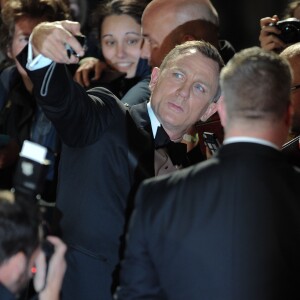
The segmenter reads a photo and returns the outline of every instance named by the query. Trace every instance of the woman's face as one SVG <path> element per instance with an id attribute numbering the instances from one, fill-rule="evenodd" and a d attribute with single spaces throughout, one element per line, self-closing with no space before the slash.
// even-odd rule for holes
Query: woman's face
<path id="1" fill-rule="evenodd" d="M 135 76 L 138 62 L 140 57 L 142 37 L 141 36 L 141 26 L 131 16 L 123 14 L 125 15 L 111 15 L 106 17 L 102 23 L 101 34 L 101 46 L 103 55 L 108 65 L 120 72 L 127 73 L 126 78 L 131 78 Z"/>

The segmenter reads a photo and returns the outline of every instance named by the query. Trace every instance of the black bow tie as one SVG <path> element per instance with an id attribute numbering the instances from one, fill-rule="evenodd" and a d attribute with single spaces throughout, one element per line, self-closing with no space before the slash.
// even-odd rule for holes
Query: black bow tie
<path id="1" fill-rule="evenodd" d="M 187 145 L 183 143 L 178 143 L 172 142 L 162 126 L 161 126 L 157 128 L 157 132 L 155 138 L 155 148 L 157 149 L 165 147 L 169 156 L 171 160 L 174 165 L 181 165 L 185 166 L 187 163 Z"/>

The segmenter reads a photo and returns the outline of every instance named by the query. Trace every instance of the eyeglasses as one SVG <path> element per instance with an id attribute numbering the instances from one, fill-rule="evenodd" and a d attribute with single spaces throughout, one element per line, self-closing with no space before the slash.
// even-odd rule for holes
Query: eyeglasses
<path id="1" fill-rule="evenodd" d="M 294 91 L 300 88 L 300 84 L 296 85 L 291 87 L 291 91 Z"/>

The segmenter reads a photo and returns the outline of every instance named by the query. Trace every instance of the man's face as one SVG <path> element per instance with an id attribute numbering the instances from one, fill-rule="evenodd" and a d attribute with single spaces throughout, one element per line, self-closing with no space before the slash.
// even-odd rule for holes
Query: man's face
<path id="1" fill-rule="evenodd" d="M 28 43 L 29 37 L 33 29 L 37 24 L 41 22 L 41 20 L 37 19 L 33 19 L 26 17 L 21 17 L 15 24 L 15 29 L 13 37 L 11 46 L 9 48 L 8 52 L 8 56 L 15 61 L 19 72 L 24 75 L 26 75 L 26 71 L 21 67 L 16 58 L 16 57 L 23 49 Z"/>
<path id="2" fill-rule="evenodd" d="M 174 20 L 172 20 L 171 15 L 163 11 L 156 11 L 155 16 L 151 10 L 148 14 L 147 12 L 143 15 L 142 22 L 142 34 L 144 38 L 144 42 L 142 47 L 141 56 L 143 58 L 148 59 L 150 67 L 159 67 L 161 63 L 164 58 L 176 45 L 170 39 L 169 35 L 176 26 Z"/>
<path id="3" fill-rule="evenodd" d="M 215 96 L 218 87 L 219 69 L 218 64 L 195 50 L 190 50 L 189 53 L 182 54 L 174 60 L 169 62 L 167 66 L 161 71 L 157 68 L 153 68 L 150 85 L 152 95 L 150 100 L 152 108 L 161 123 L 168 133 L 173 132 L 179 138 L 194 124 L 202 117 L 207 110 L 210 100 Z"/>
<path id="4" fill-rule="evenodd" d="M 292 92 L 292 102 L 294 113 L 292 118 L 291 131 L 297 134 L 300 134 L 300 88 L 298 88 L 293 91 Z M 298 85 L 300 84 L 300 56 L 296 56 L 289 60 L 293 73 L 293 86 Z"/>
<path id="5" fill-rule="evenodd" d="M 10 283 L 7 283 L 7 287 L 13 294 L 17 294 L 23 291 L 26 287 L 32 277 L 32 269 L 35 265 L 35 261 L 37 257 L 40 252 L 40 247 L 39 247 L 31 254 L 30 258 L 26 257 L 24 253 L 19 252 L 17 255 L 21 255 L 18 259 L 18 267 L 14 274 L 11 278 L 12 278 Z"/>

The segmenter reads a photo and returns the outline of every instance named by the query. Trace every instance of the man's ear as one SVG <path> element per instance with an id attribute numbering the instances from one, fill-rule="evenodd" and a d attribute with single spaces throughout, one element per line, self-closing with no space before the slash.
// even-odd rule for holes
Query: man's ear
<path id="1" fill-rule="evenodd" d="M 189 34 L 185 34 L 182 39 L 182 43 L 189 41 L 193 41 L 197 40 L 194 36 Z"/>
<path id="2" fill-rule="evenodd" d="M 217 108 L 221 123 L 222 126 L 225 127 L 227 120 L 226 110 L 223 96 L 221 95 L 219 99 L 217 104 Z"/>
<path id="3" fill-rule="evenodd" d="M 201 117 L 200 120 L 203 122 L 207 121 L 207 119 L 211 117 L 216 111 L 217 113 L 217 108 L 218 104 L 214 102 L 213 102 L 211 103 L 210 103 L 208 107 L 204 113 Z"/>
<path id="4" fill-rule="evenodd" d="M 7 52 L 6 52 L 8 57 L 11 59 L 13 59 L 11 46 L 8 46 L 7 48 Z"/>
<path id="5" fill-rule="evenodd" d="M 150 84 L 149 82 L 149 87 L 151 91 L 152 92 L 158 80 L 160 72 L 160 69 L 158 67 L 154 67 L 152 70 Z"/>

